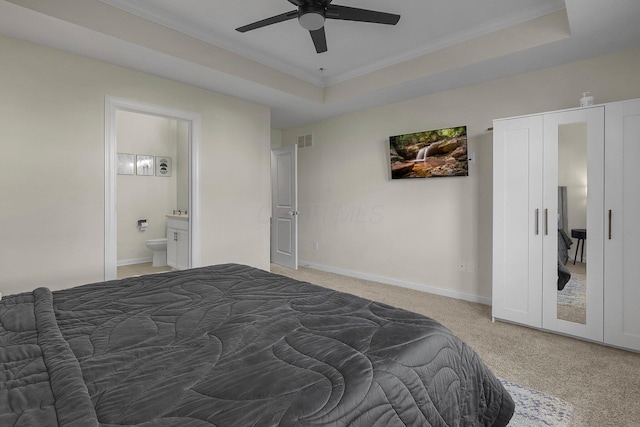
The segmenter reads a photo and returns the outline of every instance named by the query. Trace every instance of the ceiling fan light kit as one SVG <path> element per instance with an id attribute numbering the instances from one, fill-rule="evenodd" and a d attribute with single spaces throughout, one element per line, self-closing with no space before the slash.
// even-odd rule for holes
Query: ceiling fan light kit
<path id="1" fill-rule="evenodd" d="M 400 15 L 364 9 L 354 8 L 345 6 L 331 5 L 332 0 L 287 0 L 298 7 L 297 11 L 292 11 L 261 20 L 235 29 L 240 32 L 245 32 L 288 20 L 297 17 L 300 24 L 304 29 L 309 31 L 317 53 L 327 52 L 326 34 L 325 36 L 324 25 L 326 19 L 333 19 L 373 23 L 391 25 L 396 25 L 400 18 Z"/>
<path id="2" fill-rule="evenodd" d="M 323 28 L 325 20 L 324 9 L 322 8 L 306 6 L 300 6 L 299 9 L 298 20 L 300 25 L 305 29 L 309 31 L 315 31 Z"/>

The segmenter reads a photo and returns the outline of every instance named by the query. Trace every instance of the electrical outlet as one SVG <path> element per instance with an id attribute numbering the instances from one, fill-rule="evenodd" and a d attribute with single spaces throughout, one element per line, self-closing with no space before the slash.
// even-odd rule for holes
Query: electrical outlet
<path id="1" fill-rule="evenodd" d="M 464 260 L 460 260 L 458 266 L 458 270 L 462 272 L 466 271 L 466 264 Z"/>
<path id="2" fill-rule="evenodd" d="M 319 250 L 319 246 L 318 241 L 313 241 L 313 249 L 314 251 L 318 251 Z"/>

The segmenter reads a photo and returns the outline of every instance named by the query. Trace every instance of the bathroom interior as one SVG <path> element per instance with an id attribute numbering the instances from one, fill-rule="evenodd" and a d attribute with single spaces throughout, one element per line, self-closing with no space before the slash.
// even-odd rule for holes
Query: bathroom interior
<path id="1" fill-rule="evenodd" d="M 117 277 L 122 278 L 186 268 L 188 264 L 189 191 L 188 168 L 189 123 L 184 121 L 126 111 L 117 111 L 117 141 L 118 163 L 117 188 Z M 154 161 L 153 165 L 145 165 L 143 160 Z M 176 252 L 180 255 L 181 261 L 176 262 Z M 173 240 L 167 245 L 167 235 Z M 169 256 L 167 260 L 167 246 L 169 246 Z"/>

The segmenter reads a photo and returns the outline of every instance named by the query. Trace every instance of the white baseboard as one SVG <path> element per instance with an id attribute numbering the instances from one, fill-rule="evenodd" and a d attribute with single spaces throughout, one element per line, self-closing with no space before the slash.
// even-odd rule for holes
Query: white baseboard
<path id="1" fill-rule="evenodd" d="M 122 260 L 118 260 L 117 262 L 117 266 L 122 266 L 152 262 L 153 261 L 153 257 L 148 257 L 144 258 L 130 259 Z"/>
<path id="2" fill-rule="evenodd" d="M 338 268 L 303 261 L 299 261 L 299 266 L 306 267 L 322 271 L 372 281 L 415 290 L 453 298 L 471 302 L 492 306 L 492 302 L 491 298 L 470 294 L 417 283 L 400 280 L 386 277 L 363 273 L 355 272 Z"/>

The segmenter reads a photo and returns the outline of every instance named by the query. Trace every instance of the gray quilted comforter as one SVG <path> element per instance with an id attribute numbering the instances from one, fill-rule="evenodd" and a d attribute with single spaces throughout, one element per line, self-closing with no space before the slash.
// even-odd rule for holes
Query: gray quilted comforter
<path id="1" fill-rule="evenodd" d="M 0 302 L 0 426 L 274 426 L 387 426 L 506 426 L 515 406 L 507 392 L 471 349 L 438 322 L 420 315 L 249 267 L 230 264 L 87 285 L 54 292 L 45 288 L 3 298 Z"/>

